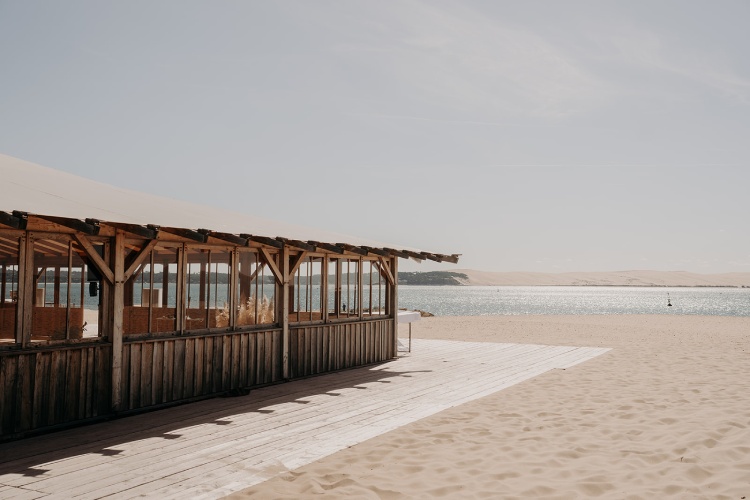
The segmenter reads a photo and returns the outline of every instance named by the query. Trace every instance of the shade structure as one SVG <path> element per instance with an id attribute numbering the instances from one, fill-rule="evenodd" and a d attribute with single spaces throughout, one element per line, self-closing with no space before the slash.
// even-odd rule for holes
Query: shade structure
<path id="1" fill-rule="evenodd" d="M 13 223 L 12 215 L 18 218 L 26 214 L 56 217 L 79 221 L 95 221 L 128 224 L 144 227 L 164 227 L 240 236 L 244 235 L 275 240 L 291 240 L 318 246 L 355 247 L 380 254 L 420 260 L 428 259 L 443 262 L 457 262 L 459 255 L 430 251 L 271 220 L 253 215 L 172 199 L 116 187 L 5 155 L 0 154 L 0 212 L 4 212 L 4 220 Z"/>

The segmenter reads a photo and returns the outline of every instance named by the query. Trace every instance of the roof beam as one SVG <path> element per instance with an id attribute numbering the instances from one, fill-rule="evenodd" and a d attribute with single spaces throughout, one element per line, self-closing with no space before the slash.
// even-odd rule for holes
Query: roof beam
<path id="1" fill-rule="evenodd" d="M 15 229 L 25 229 L 26 225 L 25 223 L 25 219 L 14 214 L 10 214 L 6 212 L 0 211 L 0 224 L 8 226 Z"/>
<path id="2" fill-rule="evenodd" d="M 385 247 L 387 248 L 383 249 L 399 257 L 407 259 L 411 257 L 410 254 L 409 254 L 404 251 L 394 249 Z"/>
<path id="3" fill-rule="evenodd" d="M 426 259 L 438 262 L 442 262 L 442 259 L 438 256 L 437 255 L 426 252 L 420 252 L 421 255 Z"/>
<path id="4" fill-rule="evenodd" d="M 284 277 L 277 266 L 272 257 L 265 248 L 259 248 L 260 251 L 269 267 L 274 275 L 278 283 L 283 285 L 284 281 Z"/>
<path id="5" fill-rule="evenodd" d="M 272 238 L 262 236 L 258 236 L 249 234 L 241 233 L 239 237 L 245 238 L 249 241 L 251 241 L 279 249 L 283 249 L 283 243 Z"/>
<path id="6" fill-rule="evenodd" d="M 369 253 L 371 253 L 380 256 L 386 257 L 390 257 L 391 253 L 381 249 L 365 246 L 360 247 L 364 249 Z"/>
<path id="7" fill-rule="evenodd" d="M 289 239 L 281 237 L 275 238 L 280 241 L 289 246 L 305 251 L 310 252 L 316 252 L 316 247 L 307 243 L 303 242 L 299 240 Z"/>
<path id="8" fill-rule="evenodd" d="M 421 262 L 426 259 L 425 258 L 424 256 L 416 252 L 411 251 L 407 250 L 403 250 L 403 252 L 407 254 L 409 258 L 419 261 L 417 262 Z"/>
<path id="9" fill-rule="evenodd" d="M 73 237 L 84 250 L 88 257 L 101 274 L 110 284 L 114 284 L 114 274 L 110 268 L 105 262 L 93 246 L 86 237 L 78 234 L 74 234 Z"/>
<path id="10" fill-rule="evenodd" d="M 447 262 L 455 264 L 457 264 L 459 260 L 459 258 L 461 254 L 452 254 L 450 255 L 442 255 L 443 259 Z"/>
<path id="11" fill-rule="evenodd" d="M 337 243 L 336 245 L 341 247 L 343 248 L 348 252 L 359 255 L 363 256 L 367 256 L 368 255 L 368 251 L 356 246 L 348 244 L 342 243 Z"/>
<path id="12" fill-rule="evenodd" d="M 331 252 L 339 254 L 344 254 L 345 250 L 340 246 L 321 242 L 313 241 L 308 241 L 308 243 L 318 248 Z"/>
<path id="13" fill-rule="evenodd" d="M 298 255 L 296 259 L 291 266 L 287 277 L 290 281 L 292 278 L 299 268 L 304 259 L 308 256 L 308 253 L 304 251 Z"/>
<path id="14" fill-rule="evenodd" d="M 157 244 L 159 240 L 152 239 L 142 248 L 129 265 L 127 269 L 124 274 L 124 279 L 126 282 L 130 279 L 133 274 L 137 269 L 150 254 L 153 249 Z"/>
<path id="15" fill-rule="evenodd" d="M 158 232 L 158 228 L 154 226 L 155 227 L 148 227 L 140 225 L 135 224 L 121 223 L 105 222 L 106 225 L 111 226 L 126 232 L 143 238 L 150 239 L 156 239 Z"/>
<path id="16" fill-rule="evenodd" d="M 215 238 L 221 240 L 240 246 L 246 246 L 249 239 L 229 233 L 217 232 L 205 229 L 200 229 L 197 231 L 211 238 Z"/>
<path id="17" fill-rule="evenodd" d="M 48 221 L 61 226 L 69 228 L 87 235 L 97 235 L 99 232 L 99 227 L 77 219 L 40 215 L 35 215 L 37 218 Z"/>
<path id="18" fill-rule="evenodd" d="M 394 285 L 395 283 L 394 277 L 389 267 L 383 258 L 381 257 L 378 262 L 375 263 L 376 265 L 389 283 L 389 284 Z"/>
<path id="19" fill-rule="evenodd" d="M 161 226 L 160 231 L 175 235 L 201 243 L 205 243 L 207 239 L 206 235 L 194 230 L 182 228 L 162 227 Z"/>

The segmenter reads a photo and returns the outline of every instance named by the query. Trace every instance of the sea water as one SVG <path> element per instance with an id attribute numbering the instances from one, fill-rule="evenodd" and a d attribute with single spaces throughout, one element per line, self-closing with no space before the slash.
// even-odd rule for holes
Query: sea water
<path id="1" fill-rule="evenodd" d="M 438 316 L 492 315 L 644 314 L 705 315 L 728 316 L 750 316 L 750 288 L 659 287 L 547 286 L 419 286 L 399 285 L 399 307 L 427 311 Z M 213 289 L 211 303 L 221 307 L 229 300 L 226 286 Z M 98 309 L 99 298 L 90 296 L 86 285 L 84 303 L 86 309 Z M 72 285 L 71 290 L 71 304 L 79 307 L 81 294 L 80 285 Z M 171 308 L 176 302 L 172 285 L 168 291 L 168 301 Z M 47 289 L 47 302 L 53 302 L 53 290 L 51 286 Z M 59 294 L 64 304 L 67 291 L 63 283 Z M 313 304 L 319 303 L 318 288 L 313 288 Z M 264 290 L 269 300 L 273 297 L 273 286 Z M 198 286 L 194 284 L 191 296 L 197 298 L 199 294 Z M 140 304 L 139 289 L 133 303 Z M 375 296 L 372 300 L 376 306 L 379 302 Z M 303 303 L 308 299 L 304 295 L 300 298 Z M 668 299 L 673 306 L 668 306 Z M 386 303 L 383 296 L 381 302 Z"/>
<path id="2" fill-rule="evenodd" d="M 750 316 L 750 288 L 624 287 L 578 286 L 415 286 L 401 285 L 399 289 L 399 307 L 426 311 L 439 316 L 482 315 L 572 315 L 605 314 L 662 314 L 683 315 Z"/>

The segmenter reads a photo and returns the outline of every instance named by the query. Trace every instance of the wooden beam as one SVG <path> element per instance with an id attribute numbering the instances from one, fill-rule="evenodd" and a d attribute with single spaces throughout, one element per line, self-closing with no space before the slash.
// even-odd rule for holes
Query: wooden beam
<path id="1" fill-rule="evenodd" d="M 247 246 L 248 239 L 229 233 L 218 232 L 202 229 L 197 230 L 209 237 L 215 238 L 221 240 L 231 243 L 234 245 L 243 246 Z"/>
<path id="2" fill-rule="evenodd" d="M 33 302 L 30 302 L 35 286 L 33 279 L 33 253 L 32 240 L 24 235 L 19 240 L 18 273 L 17 277 L 19 294 L 16 312 L 16 324 L 15 339 L 17 344 L 25 347 L 28 343 L 31 333 L 31 318 L 33 310 Z"/>
<path id="3" fill-rule="evenodd" d="M 58 217 L 39 215 L 35 215 L 37 218 L 51 222 L 61 226 L 63 226 L 88 235 L 97 235 L 99 232 L 99 227 L 85 222 L 78 219 Z"/>
<path id="4" fill-rule="evenodd" d="M 404 251 L 394 249 L 385 247 L 384 250 L 385 250 L 396 256 L 407 259 L 411 257 L 409 254 Z"/>
<path id="5" fill-rule="evenodd" d="M 25 219 L 13 215 L 6 212 L 0 211 L 0 224 L 10 227 L 14 229 L 25 229 Z"/>
<path id="6" fill-rule="evenodd" d="M 376 264 L 377 266 L 382 272 L 389 284 L 392 285 L 396 284 L 394 276 L 388 266 L 385 259 L 381 257 Z"/>
<path id="7" fill-rule="evenodd" d="M 114 282 L 112 298 L 108 306 L 112 312 L 111 337 L 112 344 L 111 377 L 112 388 L 111 399 L 112 410 L 116 412 L 123 409 L 122 378 L 123 334 L 124 299 L 124 236 L 122 231 L 117 230 L 112 253 L 112 258 L 114 266 Z"/>
<path id="8" fill-rule="evenodd" d="M 298 240 L 289 239 L 281 237 L 277 237 L 276 239 L 291 247 L 309 252 L 315 252 L 316 250 L 315 246 L 309 244 Z"/>
<path id="9" fill-rule="evenodd" d="M 265 260 L 267 264 L 268 264 L 278 283 L 283 285 L 285 280 L 283 275 L 280 271 L 269 252 L 264 248 L 259 249 Z"/>
<path id="10" fill-rule="evenodd" d="M 344 254 L 345 252 L 344 248 L 338 245 L 334 245 L 332 244 L 315 241 L 308 241 L 308 243 L 320 249 L 330 252 L 340 254 Z"/>
<path id="11" fill-rule="evenodd" d="M 308 256 L 308 252 L 301 252 L 297 257 L 292 265 L 291 265 L 287 275 L 287 277 L 290 281 L 294 275 L 299 268 L 303 260 Z"/>
<path id="12" fill-rule="evenodd" d="M 337 243 L 336 245 L 340 246 L 346 250 L 348 252 L 358 255 L 364 256 L 368 256 L 369 252 L 366 250 L 356 246 L 348 244 L 342 243 Z"/>
<path id="13" fill-rule="evenodd" d="M 365 246 L 360 247 L 364 249 L 369 253 L 371 253 L 379 256 L 386 257 L 390 257 L 391 255 L 390 253 L 384 250 L 376 248 Z"/>
<path id="14" fill-rule="evenodd" d="M 459 260 L 459 258 L 461 254 L 454 254 L 450 255 L 441 255 L 444 261 L 452 263 L 457 264 Z"/>
<path id="15" fill-rule="evenodd" d="M 149 241 L 147 245 L 142 248 L 130 264 L 124 274 L 124 280 L 127 282 L 131 277 L 138 267 L 150 254 L 150 253 L 156 245 L 158 241 L 154 239 Z"/>
<path id="16" fill-rule="evenodd" d="M 239 237 L 245 238 L 249 241 L 251 241 L 273 247 L 278 249 L 282 249 L 285 245 L 283 243 L 272 238 L 261 236 L 257 236 L 249 234 L 242 233 Z"/>
<path id="17" fill-rule="evenodd" d="M 123 230 L 123 231 L 136 236 L 152 240 L 157 237 L 158 229 L 135 224 L 105 222 L 104 224 L 114 227 L 114 228 Z"/>
<path id="18" fill-rule="evenodd" d="M 191 240 L 201 243 L 205 243 L 207 238 L 206 235 L 194 230 L 183 228 L 161 227 L 160 231 L 172 234 Z"/>
<path id="19" fill-rule="evenodd" d="M 443 262 L 443 259 L 438 255 L 426 252 L 420 252 L 422 256 L 426 259 L 438 262 Z"/>
<path id="20" fill-rule="evenodd" d="M 101 274 L 108 282 L 110 284 L 114 284 L 114 276 L 112 271 L 85 236 L 77 234 L 74 234 L 74 238 L 79 245 L 83 248 L 86 254 Z"/>
<path id="21" fill-rule="evenodd" d="M 284 246 L 281 253 L 281 268 L 284 278 L 281 282 L 281 305 L 280 309 L 281 315 L 282 339 L 282 375 L 283 379 L 287 380 L 291 377 L 290 370 L 290 349 L 291 343 L 289 325 L 289 301 L 290 293 L 288 276 L 289 264 L 289 248 Z M 267 252 L 261 248 L 261 252 L 266 256 Z"/>
<path id="22" fill-rule="evenodd" d="M 424 256 L 416 252 L 411 251 L 407 250 L 403 250 L 403 252 L 407 254 L 410 258 L 421 262 L 426 259 L 425 258 Z"/>
<path id="23" fill-rule="evenodd" d="M 392 343 L 392 349 L 391 357 L 394 359 L 398 357 L 398 284 L 396 279 L 394 283 L 391 286 L 391 292 L 390 297 L 391 301 L 390 308 L 393 319 L 392 336 L 393 334 Z M 392 261 L 392 271 L 394 276 L 398 277 L 398 259 L 394 258 Z M 408 348 L 411 349 L 411 344 Z M 408 332 L 411 334 L 411 330 Z M 411 340 L 411 335 L 410 336 L 410 342 Z"/>

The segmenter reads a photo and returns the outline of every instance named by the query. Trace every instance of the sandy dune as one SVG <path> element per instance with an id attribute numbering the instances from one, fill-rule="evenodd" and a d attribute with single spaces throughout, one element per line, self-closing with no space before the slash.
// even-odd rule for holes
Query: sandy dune
<path id="1" fill-rule="evenodd" d="M 415 336 L 444 339 L 612 347 L 612 351 L 571 369 L 553 371 L 481 399 L 415 422 L 253 487 L 232 498 L 302 498 L 322 494 L 334 498 L 644 498 L 750 498 L 750 318 L 634 316 L 443 317 L 426 319 L 414 326 Z"/>
<path id="2" fill-rule="evenodd" d="M 699 274 L 680 271 L 641 271 L 637 270 L 613 272 L 582 272 L 560 273 L 502 272 L 488 272 L 465 269 L 458 269 L 451 272 L 467 274 L 468 280 L 461 280 L 466 285 L 507 286 L 529 286 L 558 285 L 579 286 L 583 285 L 600 286 L 724 286 L 736 287 L 745 286 L 750 287 L 750 273 Z"/>

